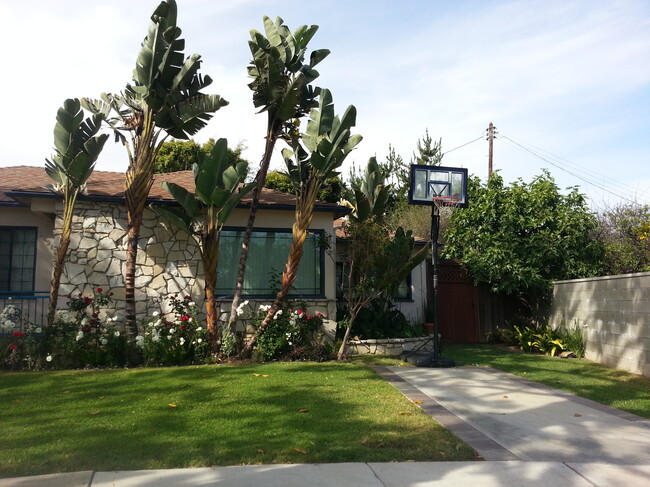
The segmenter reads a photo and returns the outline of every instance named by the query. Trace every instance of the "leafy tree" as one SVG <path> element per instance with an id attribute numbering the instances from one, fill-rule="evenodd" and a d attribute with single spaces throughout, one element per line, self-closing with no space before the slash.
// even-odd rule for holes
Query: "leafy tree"
<path id="1" fill-rule="evenodd" d="M 616 207 L 600 215 L 600 224 L 601 230 L 598 238 L 605 244 L 604 273 L 611 275 L 649 271 L 650 267 L 650 205 L 627 204 Z"/>
<path id="2" fill-rule="evenodd" d="M 343 183 L 339 175 L 325 179 L 317 195 L 318 200 L 331 203 L 337 203 L 340 201 L 343 187 Z M 272 171 L 267 174 L 266 182 L 264 187 L 285 193 L 294 194 L 294 185 L 288 174 L 277 171 Z"/>
<path id="3" fill-rule="evenodd" d="M 164 182 L 163 187 L 179 203 L 177 207 L 153 206 L 154 210 L 173 225 L 192 236 L 198 243 L 202 260 L 205 284 L 205 300 L 208 334 L 211 345 L 214 350 L 218 336 L 218 319 L 215 293 L 216 287 L 220 236 L 224 225 L 232 211 L 241 200 L 253 187 L 255 183 L 245 184 L 241 187 L 248 170 L 246 162 L 233 163 L 229 160 L 226 139 L 221 139 L 214 144 L 209 156 L 199 151 L 198 161 L 193 167 L 195 183 L 195 193 L 190 193 L 187 189 L 172 182 Z"/>
<path id="4" fill-rule="evenodd" d="M 507 187 L 498 173 L 494 174 L 485 185 L 477 178 L 469 178 L 469 208 L 455 210 L 445 236 L 447 244 L 443 249 L 444 257 L 461 259 L 477 283 L 486 283 L 495 291 L 527 298 L 537 305 L 550 289 L 553 280 L 587 277 L 597 275 L 601 268 L 603 253 L 603 244 L 591 238 L 591 234 L 597 227 L 597 219 L 588 209 L 584 196 L 572 187 L 567 195 L 561 193 L 549 173 L 545 172 L 528 183 L 518 180 Z"/>
<path id="5" fill-rule="evenodd" d="M 290 139 L 298 133 L 299 119 L 308 113 L 310 109 L 317 105 L 317 98 L 320 90 L 309 85 L 320 75 L 315 68 L 331 51 L 324 49 L 311 52 L 308 64 L 304 63 L 308 43 L 317 31 L 319 26 L 301 26 L 292 33 L 281 18 L 277 17 L 275 22 L 265 15 L 263 19 L 266 36 L 255 30 L 251 30 L 251 40 L 249 46 L 253 58 L 248 68 L 248 73 L 252 80 L 248 86 L 253 92 L 253 100 L 254 106 L 267 114 L 266 142 L 264 152 L 256 178 L 257 185 L 253 192 L 249 215 L 243 241 L 229 324 L 235 323 L 237 318 L 236 312 L 241 298 L 251 237 L 261 192 L 264 185 L 274 147 L 278 138 Z"/>
<path id="6" fill-rule="evenodd" d="M 177 171 L 190 170 L 198 161 L 200 152 L 207 155 L 210 154 L 215 143 L 215 139 L 211 138 L 206 142 L 202 146 L 193 140 L 167 140 L 161 145 L 154 163 L 154 173 L 168 173 Z M 242 147 L 239 146 L 235 149 L 227 148 L 227 159 L 230 165 L 235 165 L 240 162 L 245 162 L 249 165 L 248 161 L 241 157 Z"/>
<path id="7" fill-rule="evenodd" d="M 143 213 L 152 184 L 155 161 L 161 146 L 167 136 L 186 140 L 206 125 L 213 113 L 228 103 L 219 96 L 205 94 L 200 91 L 212 83 L 211 77 L 199 75 L 200 57 L 197 53 L 183 60 L 185 41 L 180 38 L 181 29 L 177 27 L 177 6 L 175 0 L 163 0 L 152 14 L 148 32 L 142 44 L 133 74 L 133 84 L 127 84 L 122 95 L 103 94 L 100 100 L 85 99 L 81 102 L 93 113 L 101 113 L 119 141 L 125 146 L 129 160 L 125 181 L 125 193 L 127 213 L 127 257 L 125 269 L 125 287 L 127 334 L 132 337 L 137 334 L 135 299 L 135 275 L 139 236 Z"/>
<path id="8" fill-rule="evenodd" d="M 360 135 L 352 134 L 351 129 L 356 125 L 356 108 L 350 105 L 341 117 L 335 116 L 334 106 L 331 94 L 326 88 L 320 91 L 319 106 L 311 110 L 306 130 L 302 137 L 296 135 L 292 141 L 292 150 L 284 149 L 282 153 L 296 192 L 296 202 L 295 221 L 292 228 L 292 243 L 281 281 L 281 286 L 270 309 L 253 337 L 247 343 L 241 354 L 246 355 L 251 352 L 257 336 L 265 330 L 281 306 L 296 278 L 303 252 L 303 248 L 312 220 L 317 194 L 325 180 L 334 175 L 336 170 L 342 165 L 346 157 L 362 139 Z"/>
<path id="9" fill-rule="evenodd" d="M 46 159 L 45 170 L 54 183 L 48 186 L 50 190 L 63 196 L 63 222 L 52 274 L 50 290 L 50 298 L 47 315 L 48 325 L 52 326 L 56 309 L 61 276 L 70 242 L 72 221 L 77 198 L 93 171 L 95 163 L 102 150 L 108 134 L 96 135 L 101 127 L 102 115 L 94 115 L 84 120 L 84 114 L 78 99 L 66 99 L 62 107 L 58 109 L 54 131 L 54 154 L 50 160 Z"/>
<path id="10" fill-rule="evenodd" d="M 352 189 L 352 198 L 353 212 L 350 216 L 351 221 L 361 221 L 366 220 L 372 217 L 378 222 L 382 222 L 384 218 L 387 205 L 391 195 L 392 185 L 385 185 L 386 175 L 377 161 L 375 157 L 371 157 L 368 161 L 366 169 L 363 178 L 358 178 L 351 183 Z"/>
<path id="11" fill-rule="evenodd" d="M 343 288 L 344 299 L 347 306 L 348 317 L 342 343 L 337 355 L 338 361 L 343 358 L 351 330 L 361 310 L 370 303 L 381 298 L 390 298 L 409 273 L 428 256 L 427 246 L 414 253 L 415 241 L 410 231 L 405 232 L 402 228 L 398 228 L 392 235 L 385 226 L 378 223 L 374 218 L 369 218 L 350 223 L 343 228 L 348 239 L 344 257 L 346 266 L 344 270 L 346 284 Z"/>

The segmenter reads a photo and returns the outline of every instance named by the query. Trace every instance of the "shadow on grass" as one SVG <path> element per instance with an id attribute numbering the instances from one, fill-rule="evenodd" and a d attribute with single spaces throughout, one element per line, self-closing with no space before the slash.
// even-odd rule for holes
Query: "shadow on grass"
<path id="1" fill-rule="evenodd" d="M 5 431 L 0 441 L 3 459 L 0 463 L 0 474 L 4 476 L 82 470 L 113 470 L 186 467 L 264 463 L 315 463 L 367 461 L 471 459 L 474 452 L 402 398 L 369 368 L 348 364 L 293 364 L 185 367 L 174 368 L 1 374 L 0 415 Z"/>

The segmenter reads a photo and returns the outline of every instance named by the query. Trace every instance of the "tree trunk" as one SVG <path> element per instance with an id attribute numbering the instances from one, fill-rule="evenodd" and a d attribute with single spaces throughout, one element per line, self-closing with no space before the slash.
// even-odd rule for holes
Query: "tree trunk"
<path id="1" fill-rule="evenodd" d="M 347 344 L 351 331 L 354 322 L 358 313 L 358 309 L 350 310 L 350 319 L 343 338 L 342 343 L 337 354 L 337 361 L 341 361 L 345 352 Z"/>
<path id="2" fill-rule="evenodd" d="M 50 296 L 48 305 L 47 320 L 47 324 L 51 327 L 54 323 L 55 315 L 57 306 L 61 276 L 64 268 L 65 260 L 70 243 L 72 219 L 75 201 L 76 201 L 76 194 L 74 195 L 64 195 L 64 211 L 62 229 L 51 278 L 50 289 Z"/>
<path id="3" fill-rule="evenodd" d="M 249 248 L 257 211 L 262 190 L 264 186 L 274 146 L 277 139 L 277 130 L 271 130 L 267 135 L 267 140 L 265 146 L 265 151 L 256 177 L 257 181 L 257 185 L 253 191 L 252 199 L 241 251 L 237 277 L 233 299 L 232 301 L 228 325 L 231 329 L 237 321 L 237 315 L 236 311 L 240 303 L 242 294 Z"/>
<path id="4" fill-rule="evenodd" d="M 212 352 L 218 352 L 219 328 L 218 320 L 219 320 L 215 293 L 217 280 L 217 269 L 219 257 L 219 239 L 218 234 L 219 232 L 214 223 L 215 216 L 210 208 L 205 218 L 206 232 L 202 240 L 202 261 L 204 270 L 205 288 L 205 301 L 208 336 L 209 345 Z"/>
<path id="5" fill-rule="evenodd" d="M 277 294 L 275 299 L 264 320 L 254 334 L 249 340 L 242 351 L 242 356 L 249 356 L 256 342 L 258 336 L 270 323 L 285 299 L 297 277 L 297 273 L 303 253 L 304 243 L 308 235 L 308 230 L 311 224 L 316 195 L 320 186 L 319 184 L 315 183 L 308 187 L 307 193 L 305 199 L 296 211 L 296 221 L 293 226 L 292 231 L 293 238 L 285 269 L 282 276 L 281 287 Z"/>

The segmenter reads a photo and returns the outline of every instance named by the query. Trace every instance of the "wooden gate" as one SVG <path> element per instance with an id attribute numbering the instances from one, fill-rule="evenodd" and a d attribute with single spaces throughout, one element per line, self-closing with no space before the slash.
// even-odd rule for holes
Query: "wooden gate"
<path id="1" fill-rule="evenodd" d="M 466 272 L 459 263 L 449 260 L 442 260 L 439 267 L 438 295 L 441 341 L 448 343 L 472 343 L 480 341 L 478 302 L 478 289 L 468 277 Z"/>

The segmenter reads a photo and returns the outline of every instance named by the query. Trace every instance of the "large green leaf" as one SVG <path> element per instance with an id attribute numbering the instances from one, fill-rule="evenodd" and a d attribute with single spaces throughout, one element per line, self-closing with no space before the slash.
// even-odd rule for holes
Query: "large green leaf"
<path id="1" fill-rule="evenodd" d="M 186 216 L 190 220 L 197 217 L 199 213 L 200 205 L 195 196 L 182 186 L 172 182 L 163 182 L 162 186 L 175 200 L 183 209 Z"/>
<path id="2" fill-rule="evenodd" d="M 192 226 L 192 219 L 188 217 L 188 215 L 179 208 L 156 205 L 150 205 L 150 208 L 170 224 L 175 227 L 182 230 L 189 235 L 194 235 L 194 230 Z"/>

